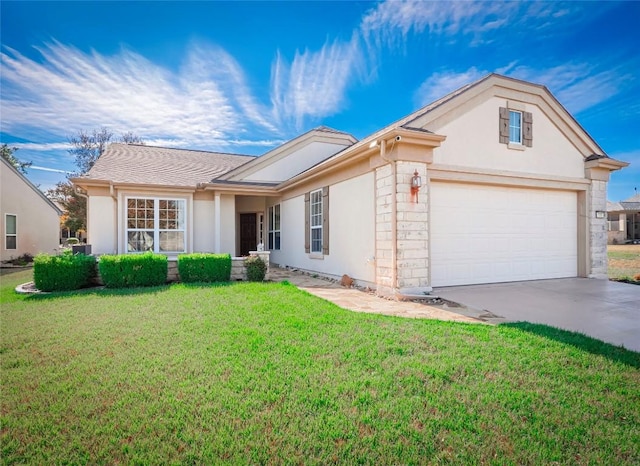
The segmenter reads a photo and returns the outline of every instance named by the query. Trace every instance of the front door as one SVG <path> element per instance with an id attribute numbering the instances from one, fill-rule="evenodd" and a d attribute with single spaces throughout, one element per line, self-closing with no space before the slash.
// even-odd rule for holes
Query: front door
<path id="1" fill-rule="evenodd" d="M 244 256 L 248 255 L 250 251 L 256 250 L 257 244 L 256 213 L 248 213 L 246 214 L 240 214 L 240 255 Z"/>

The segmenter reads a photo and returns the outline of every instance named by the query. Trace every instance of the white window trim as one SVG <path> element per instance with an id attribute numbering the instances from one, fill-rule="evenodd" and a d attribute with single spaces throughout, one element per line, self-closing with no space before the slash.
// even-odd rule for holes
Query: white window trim
<path id="1" fill-rule="evenodd" d="M 18 236 L 17 232 L 18 228 L 17 223 L 17 219 L 18 215 L 11 213 L 5 213 L 4 222 L 4 226 L 5 236 L 4 240 L 3 249 L 9 251 L 18 251 Z M 7 217 L 12 215 L 15 219 L 15 233 L 11 234 L 7 233 Z M 11 249 L 6 248 L 7 244 L 6 238 L 10 236 L 15 237 L 15 243 L 16 247 Z"/>
<path id="2" fill-rule="evenodd" d="M 153 252 L 159 254 L 171 255 L 187 253 L 187 243 L 188 205 L 187 199 L 177 197 L 157 196 L 141 196 L 131 195 L 124 198 L 124 239 L 123 243 L 124 247 L 124 253 L 129 254 L 143 254 L 145 251 L 129 251 L 128 244 L 128 231 L 150 231 L 146 228 L 128 228 L 128 201 L 133 199 L 138 200 L 154 200 L 154 225 L 153 229 L 154 239 Z M 159 204 L 159 200 L 183 202 L 183 206 L 184 218 L 182 223 L 183 227 L 180 229 L 172 229 L 168 230 L 159 228 L 160 217 L 159 212 L 160 209 Z M 183 232 L 183 251 L 160 251 L 160 232 L 167 232 Z"/>
<path id="3" fill-rule="evenodd" d="M 324 213 L 323 208 L 323 204 L 322 189 L 318 189 L 310 192 L 309 197 L 309 211 L 310 219 L 309 217 L 310 253 L 312 258 L 316 258 L 323 257 L 323 237 L 324 233 L 323 228 Z M 320 243 L 320 250 L 314 250 L 313 234 L 314 230 L 320 230 L 321 234 Z M 314 225 L 312 220 L 314 217 L 313 208 L 316 203 L 319 207 L 320 211 L 320 221 L 319 225 Z M 316 202 L 313 201 L 314 195 L 319 195 L 319 200 Z"/>
<path id="4" fill-rule="evenodd" d="M 524 148 L 523 141 L 523 124 L 524 118 L 523 111 L 510 108 L 508 109 L 509 115 L 509 143 L 510 148 L 516 148 L 510 146 L 523 146 Z M 511 141 L 511 131 L 512 127 L 511 122 L 511 113 L 520 115 L 519 134 L 519 141 Z"/>
<path id="5" fill-rule="evenodd" d="M 267 240 L 267 250 L 281 250 L 281 245 L 282 235 L 281 237 L 282 210 L 281 203 L 270 206 L 268 209 L 268 219 L 269 223 L 268 238 L 273 238 L 273 243 L 271 244 Z M 280 217 L 280 225 L 275 229 L 276 208 L 278 209 Z M 276 233 L 279 233 L 280 237 L 280 244 L 276 248 Z"/>

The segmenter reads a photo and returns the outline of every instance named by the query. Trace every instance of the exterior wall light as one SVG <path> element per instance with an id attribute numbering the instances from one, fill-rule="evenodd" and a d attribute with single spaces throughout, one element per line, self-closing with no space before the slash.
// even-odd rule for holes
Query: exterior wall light
<path id="1" fill-rule="evenodd" d="M 411 192 L 412 196 L 415 195 L 416 201 L 417 204 L 418 202 L 418 194 L 419 190 L 422 185 L 422 181 L 417 170 L 414 173 L 413 177 L 411 179 Z"/>

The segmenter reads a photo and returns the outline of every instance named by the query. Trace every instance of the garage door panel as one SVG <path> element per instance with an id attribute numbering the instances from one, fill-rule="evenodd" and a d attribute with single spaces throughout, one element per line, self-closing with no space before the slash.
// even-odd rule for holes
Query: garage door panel
<path id="1" fill-rule="evenodd" d="M 449 183 L 431 183 L 431 261 L 433 286 L 442 286 L 551 278 L 572 277 L 577 275 L 577 197 L 575 192 L 538 190 Z"/>

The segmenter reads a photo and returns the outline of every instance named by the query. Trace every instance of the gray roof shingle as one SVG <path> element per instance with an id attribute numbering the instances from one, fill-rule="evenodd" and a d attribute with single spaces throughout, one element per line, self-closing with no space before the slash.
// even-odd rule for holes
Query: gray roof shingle
<path id="1" fill-rule="evenodd" d="M 159 185 L 169 185 L 181 187 L 194 187 L 199 183 L 209 182 L 227 172 L 254 159 L 254 156 L 240 155 L 192 150 L 166 148 L 142 145 L 116 143 L 112 143 L 102 155 L 83 179 L 110 181 L 116 183 L 125 183 Z"/>

